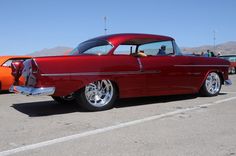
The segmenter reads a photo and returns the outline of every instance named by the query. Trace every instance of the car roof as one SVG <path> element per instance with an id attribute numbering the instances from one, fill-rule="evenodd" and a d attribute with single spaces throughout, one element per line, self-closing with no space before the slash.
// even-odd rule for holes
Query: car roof
<path id="1" fill-rule="evenodd" d="M 101 36 L 85 41 L 85 42 L 89 41 L 98 40 L 105 40 L 114 45 L 114 46 L 125 43 L 128 44 L 136 44 L 148 42 L 157 41 L 161 41 L 174 40 L 174 39 L 168 36 L 158 35 L 151 34 L 147 34 L 129 33 L 122 33 L 120 34 L 114 34 Z M 128 42 L 129 41 L 131 42 Z"/>

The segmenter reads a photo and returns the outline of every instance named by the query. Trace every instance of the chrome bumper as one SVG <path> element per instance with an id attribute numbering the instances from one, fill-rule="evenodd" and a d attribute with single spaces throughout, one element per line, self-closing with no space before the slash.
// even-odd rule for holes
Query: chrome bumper
<path id="1" fill-rule="evenodd" d="M 11 86 L 9 89 L 10 92 L 12 92 L 25 95 L 30 96 L 40 96 L 53 95 L 55 91 L 55 87 L 47 87 L 43 88 L 45 87 L 37 88 L 30 87 L 16 86 Z"/>
<path id="2" fill-rule="evenodd" d="M 224 81 L 224 85 L 228 86 L 231 85 L 232 85 L 232 81 L 229 79 Z"/>

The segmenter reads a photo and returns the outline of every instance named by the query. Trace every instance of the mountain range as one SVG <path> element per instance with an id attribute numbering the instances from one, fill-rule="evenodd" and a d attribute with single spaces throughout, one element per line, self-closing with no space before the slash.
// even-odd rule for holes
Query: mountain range
<path id="1" fill-rule="evenodd" d="M 56 46 L 58 47 L 51 48 L 47 48 L 37 51 L 36 51 L 27 55 L 31 56 L 52 56 L 65 55 L 69 53 L 69 50 L 70 52 L 73 48 L 61 46 Z"/>
<path id="2" fill-rule="evenodd" d="M 218 43 L 215 47 L 215 51 L 214 48 L 214 46 L 210 45 L 201 46 L 197 47 L 182 47 L 181 50 L 185 53 L 193 53 L 200 54 L 201 52 L 205 52 L 209 49 L 211 51 L 215 52 L 217 55 L 217 53 L 221 53 L 223 55 L 232 54 L 236 54 L 236 41 L 230 41 L 225 43 L 219 44 Z"/>
<path id="3" fill-rule="evenodd" d="M 34 56 L 51 56 L 62 55 L 66 55 L 74 48 L 69 47 L 59 46 L 57 47 L 51 48 L 47 48 L 37 51 L 34 52 L 27 55 Z M 230 41 L 225 43 L 219 44 L 218 43 L 215 47 L 215 51 L 216 55 L 219 51 L 222 55 L 232 54 L 236 54 L 236 41 Z M 193 47 L 181 47 L 182 52 L 190 54 L 191 53 L 200 54 L 201 52 L 205 52 L 209 49 L 210 51 L 214 51 L 214 46 L 210 45 L 203 45 L 205 46 Z"/>

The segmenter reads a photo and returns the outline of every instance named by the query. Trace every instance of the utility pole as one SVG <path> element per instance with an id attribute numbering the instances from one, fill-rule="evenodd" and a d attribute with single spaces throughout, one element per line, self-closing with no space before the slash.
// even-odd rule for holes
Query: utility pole
<path id="1" fill-rule="evenodd" d="M 104 20 L 104 30 L 105 36 L 107 33 L 107 29 L 108 31 L 107 26 L 107 17 L 105 15 Z"/>
<path id="2" fill-rule="evenodd" d="M 214 50 L 214 53 L 216 53 L 216 32 L 217 31 L 213 30 L 213 44 L 214 48 L 213 46 Z"/>

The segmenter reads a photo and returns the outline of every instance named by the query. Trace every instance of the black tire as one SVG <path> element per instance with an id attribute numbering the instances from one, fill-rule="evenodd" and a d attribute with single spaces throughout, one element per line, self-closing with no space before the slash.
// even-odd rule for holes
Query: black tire
<path id="1" fill-rule="evenodd" d="M 96 82 L 92 83 L 91 83 L 83 88 L 79 91 L 74 94 L 76 100 L 79 105 L 84 109 L 88 111 L 103 111 L 109 109 L 110 109 L 113 107 L 115 100 L 116 100 L 118 95 L 116 85 L 109 80 L 103 80 L 99 81 Z M 86 97 L 86 92 L 91 84 L 95 85 L 100 82 L 104 82 L 109 84 L 107 88 L 106 86 L 106 90 L 109 90 L 109 93 L 105 94 L 106 95 L 101 94 L 100 97 L 99 97 L 101 102 L 103 97 L 105 102 L 100 105 L 98 103 L 94 103 L 93 104 L 93 100 L 89 100 L 88 98 L 88 94 Z M 94 92 L 92 96 L 91 94 L 90 97 L 94 97 L 94 102 L 96 101 L 96 100 L 95 96 L 99 96 L 98 93 L 100 91 L 97 91 L 96 94 Z M 106 99 L 106 96 L 109 97 L 110 98 Z M 109 94 L 111 94 L 111 96 L 107 96 Z M 110 90 L 108 89 L 109 87 L 110 89 Z M 91 90 L 90 92 L 92 92 Z"/>
<path id="2" fill-rule="evenodd" d="M 61 96 L 51 96 L 54 100 L 55 101 L 59 104 L 71 104 L 76 103 L 76 101 L 74 97 L 70 96 L 65 96 L 67 97 Z"/>
<path id="3" fill-rule="evenodd" d="M 203 96 L 209 97 L 216 96 L 218 95 L 221 89 L 222 84 L 221 79 L 218 73 L 214 72 L 210 72 L 207 76 L 207 77 L 202 86 L 200 90 L 200 94 Z"/>

